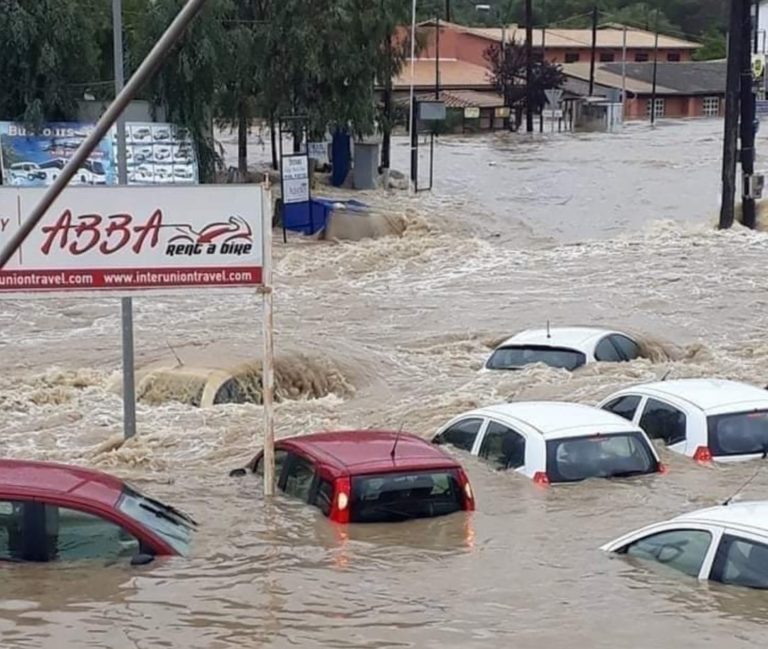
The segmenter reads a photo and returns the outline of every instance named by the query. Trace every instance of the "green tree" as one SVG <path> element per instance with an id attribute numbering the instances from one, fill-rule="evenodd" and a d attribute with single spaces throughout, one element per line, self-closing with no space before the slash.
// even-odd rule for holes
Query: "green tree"
<path id="1" fill-rule="evenodd" d="M 269 25 L 268 20 L 269 0 L 236 0 L 235 15 L 225 23 L 228 33 L 228 45 L 227 60 L 220 69 L 221 81 L 216 98 L 216 121 L 220 127 L 228 126 L 238 131 L 238 170 L 243 178 L 248 170 L 247 147 L 247 138 L 251 124 L 258 114 L 258 97 L 260 90 L 260 68 L 265 62 L 264 41 Z"/>
<path id="2" fill-rule="evenodd" d="M 727 54 L 727 42 L 726 35 L 717 28 L 711 27 L 703 36 L 702 41 L 702 46 L 694 55 L 695 60 L 713 60 L 726 58 Z"/>
<path id="3" fill-rule="evenodd" d="M 39 126 L 43 121 L 73 119 L 77 113 L 77 102 L 85 92 L 98 84 L 100 51 L 98 45 L 98 27 L 103 17 L 103 8 L 96 6 L 84 11 L 83 3 L 76 0 L 6 0 L 0 4 L 0 96 L 0 117 L 24 122 L 31 126 Z"/>
<path id="4" fill-rule="evenodd" d="M 212 128 L 217 97 L 223 82 L 222 70 L 233 63 L 228 58 L 231 53 L 227 21 L 234 19 L 234 6 L 231 0 L 208 0 L 206 5 L 150 83 L 147 93 L 155 106 L 164 107 L 167 120 L 189 129 L 197 145 L 199 165 L 202 179 L 210 181 L 220 160 L 214 146 Z M 155 0 L 147 6 L 145 14 L 139 18 L 128 49 L 135 54 L 134 61 L 141 61 L 182 7 L 185 0 Z"/>
<path id="5" fill-rule="evenodd" d="M 494 43 L 487 48 L 484 55 L 490 66 L 492 79 L 497 91 L 503 95 L 505 105 L 511 107 L 515 114 L 514 130 L 520 127 L 522 115 L 528 102 L 528 93 L 526 87 L 527 56 L 525 46 L 521 43 L 512 41 L 503 47 L 498 43 Z M 532 107 L 535 112 L 540 112 L 546 103 L 545 90 L 560 88 L 565 81 L 565 76 L 560 66 L 546 61 L 537 60 L 532 62 L 531 93 Z"/>

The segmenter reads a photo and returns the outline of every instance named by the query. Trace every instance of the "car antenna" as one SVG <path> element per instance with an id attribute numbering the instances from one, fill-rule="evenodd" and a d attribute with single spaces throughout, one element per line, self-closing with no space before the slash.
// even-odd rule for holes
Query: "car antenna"
<path id="1" fill-rule="evenodd" d="M 672 368 L 669 368 L 664 374 L 661 378 L 660 381 L 665 381 L 672 372 Z"/>
<path id="2" fill-rule="evenodd" d="M 183 362 L 180 358 L 176 351 L 168 341 L 166 339 L 166 344 L 167 346 L 174 356 L 178 364 L 177 367 L 181 367 L 185 364 Z"/>
<path id="3" fill-rule="evenodd" d="M 550 339 L 551 337 L 550 325 L 550 321 L 548 320 L 547 319 L 546 327 L 547 335 L 547 339 Z"/>
<path id="4" fill-rule="evenodd" d="M 401 433 L 403 428 L 403 421 L 401 424 L 396 434 L 395 438 L 394 443 L 390 452 L 390 457 L 394 463 L 395 457 L 396 449 L 399 439 Z"/>
<path id="5" fill-rule="evenodd" d="M 761 462 L 751 477 L 733 494 L 724 501 L 723 500 L 722 506 L 727 506 L 738 496 L 757 478 L 764 466 L 764 462 Z M 762 460 L 765 460 L 768 455 L 768 443 L 765 443 L 763 447 Z"/>

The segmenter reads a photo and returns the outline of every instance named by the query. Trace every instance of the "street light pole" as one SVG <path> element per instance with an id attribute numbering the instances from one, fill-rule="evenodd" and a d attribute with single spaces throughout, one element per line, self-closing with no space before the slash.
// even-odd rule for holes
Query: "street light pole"
<path id="1" fill-rule="evenodd" d="M 134 368 L 135 364 L 133 325 L 133 305 L 131 297 L 123 297 L 121 301 L 122 357 L 123 389 L 123 426 L 124 438 L 128 439 L 136 435 L 136 405 Z M 124 59 L 122 25 L 122 0 L 112 0 L 113 24 L 113 43 L 115 87 L 115 96 L 119 95 L 124 86 Z M 118 174 L 118 184 L 127 186 L 127 163 L 125 118 L 121 112 L 117 120 Z"/>
<path id="2" fill-rule="evenodd" d="M 416 138 L 418 137 L 415 123 L 417 118 L 415 104 L 415 65 L 416 43 L 416 16 L 417 0 L 412 0 L 411 48 L 411 70 L 410 93 L 410 131 L 411 153 L 410 193 L 415 196 L 417 184 L 417 175 L 418 157 L 417 142 Z"/>

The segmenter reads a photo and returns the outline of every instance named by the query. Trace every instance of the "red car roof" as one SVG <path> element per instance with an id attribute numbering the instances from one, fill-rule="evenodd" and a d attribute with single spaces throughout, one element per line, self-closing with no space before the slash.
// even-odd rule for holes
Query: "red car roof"
<path id="1" fill-rule="evenodd" d="M 121 494 L 124 484 L 121 480 L 103 473 L 91 469 L 54 463 L 4 459 L 0 459 L 0 498 L 26 497 L 37 498 L 54 498 L 59 495 L 85 503 L 89 503 L 112 507 L 116 504 Z"/>
<path id="2" fill-rule="evenodd" d="M 331 469 L 336 473 L 363 474 L 446 468 L 460 468 L 459 463 L 442 449 L 415 435 L 390 431 L 355 430 L 351 431 L 326 432 L 283 439 L 276 443 L 277 448 L 294 449 L 301 451 Z M 391 454 L 396 438 L 397 444 L 393 458 Z"/>

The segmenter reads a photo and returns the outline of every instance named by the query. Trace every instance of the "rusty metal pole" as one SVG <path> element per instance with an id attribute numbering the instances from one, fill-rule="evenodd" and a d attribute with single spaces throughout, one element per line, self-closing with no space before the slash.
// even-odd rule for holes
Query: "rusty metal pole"
<path id="1" fill-rule="evenodd" d="M 131 101 L 157 70 L 171 49 L 180 39 L 188 26 L 202 8 L 207 0 L 189 0 L 155 45 L 131 78 L 107 109 L 91 133 L 80 146 L 57 178 L 24 221 L 5 247 L 0 252 L 0 271 L 4 267 L 76 173 L 103 139 Z"/>

